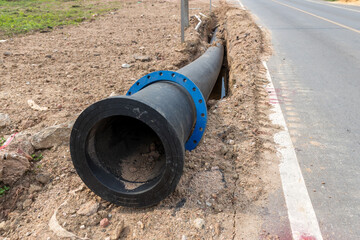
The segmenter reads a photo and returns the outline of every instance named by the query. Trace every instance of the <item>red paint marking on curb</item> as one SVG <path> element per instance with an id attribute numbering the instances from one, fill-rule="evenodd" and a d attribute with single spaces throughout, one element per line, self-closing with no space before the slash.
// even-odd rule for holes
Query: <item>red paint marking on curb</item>
<path id="1" fill-rule="evenodd" d="M 0 145 L 0 150 L 1 150 L 5 148 L 10 144 L 15 137 L 15 135 L 18 133 L 15 133 L 11 135 L 1 147 Z"/>
<path id="2" fill-rule="evenodd" d="M 276 88 L 266 87 L 266 89 L 270 98 L 269 101 L 270 104 L 279 104 L 292 102 L 292 98 L 291 100 L 287 95 L 292 95 L 296 94 L 296 91 L 291 89 L 283 88 Z"/>
<path id="3" fill-rule="evenodd" d="M 282 104 L 289 103 L 293 102 L 291 100 L 283 99 L 269 99 L 269 103 L 272 104 Z"/>
<path id="4" fill-rule="evenodd" d="M 302 235 L 299 240 L 316 240 L 316 238 L 312 236 L 306 236 Z"/>

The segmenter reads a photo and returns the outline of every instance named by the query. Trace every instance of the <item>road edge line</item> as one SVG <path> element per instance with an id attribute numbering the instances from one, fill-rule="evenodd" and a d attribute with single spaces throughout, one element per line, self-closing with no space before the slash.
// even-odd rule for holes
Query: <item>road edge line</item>
<path id="1" fill-rule="evenodd" d="M 262 61 L 263 64 L 266 70 L 266 77 L 269 82 L 267 88 L 268 93 L 273 98 L 275 98 L 275 103 L 271 104 L 273 112 L 269 117 L 273 124 L 281 126 L 283 129 L 274 135 L 274 140 L 276 144 L 278 158 L 280 158 L 279 169 L 288 215 L 293 238 L 295 240 L 302 240 L 306 239 L 317 240 L 323 240 L 318 221 L 309 196 L 298 161 L 295 151 L 285 120 L 283 113 L 280 107 L 276 91 L 273 85 L 272 79 L 268 69 L 266 61 Z"/>
<path id="2" fill-rule="evenodd" d="M 245 8 L 241 1 L 239 0 L 237 0 L 240 6 L 244 11 L 245 9 Z"/>

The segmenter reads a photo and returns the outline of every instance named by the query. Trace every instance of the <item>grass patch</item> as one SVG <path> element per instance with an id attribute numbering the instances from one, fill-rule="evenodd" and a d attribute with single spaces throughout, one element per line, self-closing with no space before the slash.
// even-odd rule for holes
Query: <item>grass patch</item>
<path id="1" fill-rule="evenodd" d="M 0 0 L 0 37 L 10 37 L 16 34 L 21 34 L 33 31 L 47 29 L 51 29 L 57 26 L 78 24 L 83 21 L 93 17 L 96 13 L 97 15 L 121 8 L 121 1 L 117 0 L 110 1 L 108 0 L 45 0 Z"/>

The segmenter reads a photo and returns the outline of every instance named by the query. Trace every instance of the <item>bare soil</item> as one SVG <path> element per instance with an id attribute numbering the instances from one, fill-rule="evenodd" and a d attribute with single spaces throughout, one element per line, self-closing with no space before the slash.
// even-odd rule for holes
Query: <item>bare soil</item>
<path id="1" fill-rule="evenodd" d="M 360 1 L 358 0 L 337 0 L 339 1 L 335 1 L 334 3 L 341 4 L 356 5 L 360 5 Z"/>
<path id="2" fill-rule="evenodd" d="M 272 135 L 277 130 L 269 121 L 270 106 L 266 90 L 265 70 L 260 62 L 270 54 L 269 42 L 263 31 L 256 25 L 248 12 L 216 2 L 215 14 L 208 13 L 208 4 L 191 0 L 191 16 L 200 12 L 209 17 L 201 27 L 199 33 L 194 30 L 197 20 L 191 17 L 191 26 L 187 29 L 185 45 L 180 43 L 180 22 L 177 1 L 127 1 L 122 9 L 76 27 L 67 27 L 48 33 L 38 33 L 0 43 L 0 112 L 11 115 L 11 124 L 0 133 L 7 136 L 15 132 L 26 132 L 31 135 L 46 127 L 75 120 L 82 110 L 94 102 L 115 94 L 125 94 L 135 80 L 152 71 L 159 70 L 176 70 L 200 56 L 208 46 L 207 42 L 211 29 L 216 25 L 220 27 L 219 35 L 226 47 L 227 61 L 229 68 L 229 87 L 227 97 L 221 100 L 209 100 L 208 105 L 209 116 L 207 129 L 202 142 L 194 151 L 186 153 L 184 173 L 175 192 L 155 207 L 143 209 L 133 209 L 116 206 L 99 198 L 84 185 L 73 168 L 68 146 L 59 146 L 41 151 L 44 158 L 38 162 L 32 162 L 31 170 L 22 179 L 12 186 L 11 191 L 1 199 L 1 211 L 0 220 L 5 226 L 0 232 L 0 239 L 66 239 L 75 238 L 104 239 L 121 230 L 121 239 L 266 239 L 269 234 L 262 231 L 262 213 L 268 195 L 279 188 L 277 161 Z M 89 216 L 79 214 L 78 210 L 86 203 L 93 201 L 99 204 L 97 211 Z M 38 173 L 51 174 L 50 183 L 42 184 L 34 179 Z M 41 111 L 31 108 L 26 102 L 30 99 L 47 110 Z M 99 221 L 107 217 L 111 223 L 106 227 L 101 227 Z M 30 191 L 31 185 L 40 187 L 39 191 Z M 31 199 L 30 206 L 23 207 L 26 199 Z M 147 57 L 144 62 L 134 55 Z M 124 63 L 129 64 L 131 68 L 122 68 Z"/>
<path id="3" fill-rule="evenodd" d="M 358 0 L 337 0 L 340 2 L 351 3 L 355 3 L 360 1 Z"/>

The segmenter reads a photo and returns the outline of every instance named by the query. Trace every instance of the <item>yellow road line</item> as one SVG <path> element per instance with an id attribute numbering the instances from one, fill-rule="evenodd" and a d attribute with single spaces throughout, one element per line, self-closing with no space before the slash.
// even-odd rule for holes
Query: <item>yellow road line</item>
<path id="1" fill-rule="evenodd" d="M 305 0 L 305 1 L 314 3 L 327 6 L 337 8 L 351 11 L 360 13 L 360 11 L 358 10 L 353 9 L 349 8 L 342 7 L 333 5 L 334 3 L 327 4 L 315 1 L 309 0 Z"/>
<path id="2" fill-rule="evenodd" d="M 349 30 L 360 34 L 360 30 L 358 30 L 354 28 L 347 26 L 331 20 L 317 15 L 303 10 L 289 5 L 275 0 L 270 0 L 284 6 L 294 9 L 307 14 L 320 19 L 336 25 L 344 28 Z"/>

